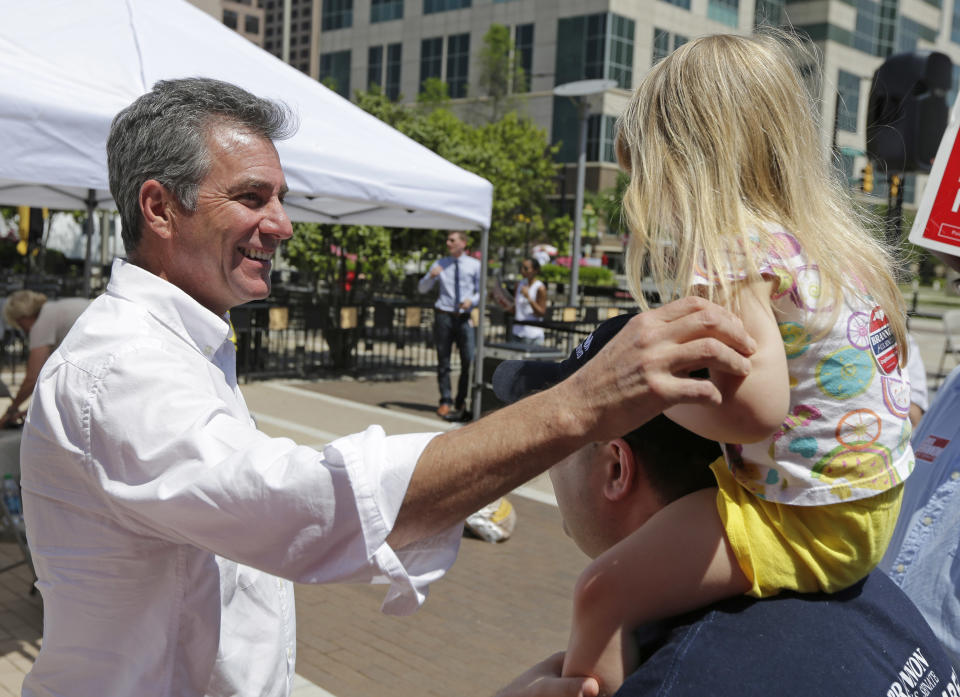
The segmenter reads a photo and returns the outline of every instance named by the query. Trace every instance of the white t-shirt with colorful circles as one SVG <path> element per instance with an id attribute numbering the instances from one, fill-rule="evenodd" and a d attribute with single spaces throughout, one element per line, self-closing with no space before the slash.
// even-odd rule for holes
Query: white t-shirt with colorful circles
<path id="1" fill-rule="evenodd" d="M 907 371 L 895 366 L 886 374 L 882 365 L 890 366 L 890 331 L 884 322 L 883 311 L 861 298 L 848 297 L 826 334 L 820 326 L 832 315 L 832 308 L 819 307 L 820 276 L 816 266 L 807 262 L 796 239 L 782 229 L 774 233 L 783 248 L 783 254 L 770 252 L 757 268 L 764 277 L 780 280 L 770 299 L 784 341 L 790 384 L 789 413 L 780 428 L 765 440 L 756 443 L 724 446 L 727 462 L 738 482 L 760 498 L 791 505 L 820 505 L 870 497 L 900 484 L 914 468 L 914 457 L 910 444 L 910 384 Z M 708 284 L 706 276 L 696 276 L 697 285 Z M 745 279 L 745 272 L 730 277 Z"/>

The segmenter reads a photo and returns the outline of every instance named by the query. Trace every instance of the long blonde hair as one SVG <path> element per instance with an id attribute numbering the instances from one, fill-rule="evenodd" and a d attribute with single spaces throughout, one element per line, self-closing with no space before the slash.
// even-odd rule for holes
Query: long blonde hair
<path id="1" fill-rule="evenodd" d="M 640 286 L 647 267 L 663 298 L 697 292 L 734 310 L 739 306 L 736 287 L 723 270 L 731 268 L 731 255 L 737 255 L 735 268 L 746 263 L 747 279 L 760 279 L 755 256 L 742 251 L 753 249 L 779 249 L 781 244 L 771 233 L 771 226 L 781 225 L 797 238 L 809 262 L 819 266 L 821 307 L 833 309 L 833 318 L 823 320 L 824 326 L 834 322 L 845 293 L 867 297 L 885 310 L 900 349 L 901 365 L 905 364 L 907 345 L 904 301 L 894 280 L 892 256 L 883 244 L 866 230 L 866 217 L 854 208 L 850 196 L 823 154 L 818 137 L 816 112 L 792 56 L 804 57 L 808 70 L 817 65 L 809 49 L 793 36 L 776 30 L 753 36 L 717 35 L 702 37 L 685 44 L 650 70 L 619 120 L 616 147 L 619 162 L 631 177 L 623 202 L 631 237 L 627 254 L 627 270 L 631 291 L 642 308 L 648 307 Z M 717 285 L 694 288 L 695 276 L 701 265 Z"/>

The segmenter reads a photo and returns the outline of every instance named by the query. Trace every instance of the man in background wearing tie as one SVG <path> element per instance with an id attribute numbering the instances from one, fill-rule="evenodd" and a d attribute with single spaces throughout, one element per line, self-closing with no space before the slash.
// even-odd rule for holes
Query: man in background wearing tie
<path id="1" fill-rule="evenodd" d="M 449 255 L 435 262 L 417 286 L 421 293 L 429 292 L 439 281 L 439 295 L 434 307 L 434 329 L 438 360 L 438 385 L 440 393 L 440 403 L 436 413 L 442 418 L 452 421 L 464 420 L 466 416 L 465 404 L 468 396 L 470 367 L 474 357 L 475 337 L 470 311 L 479 301 L 481 265 L 478 260 L 464 253 L 469 241 L 465 231 L 451 231 L 446 237 L 446 244 Z M 452 347 L 455 342 L 458 347 L 461 364 L 456 400 L 452 398 L 450 378 L 450 359 Z"/>

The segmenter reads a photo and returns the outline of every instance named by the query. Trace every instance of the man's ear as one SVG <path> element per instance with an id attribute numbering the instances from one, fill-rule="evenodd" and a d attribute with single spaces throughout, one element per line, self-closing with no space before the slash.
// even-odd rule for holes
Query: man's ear
<path id="1" fill-rule="evenodd" d="M 624 439 L 618 438 L 606 444 L 604 451 L 604 465 L 605 471 L 604 494 L 607 499 L 613 501 L 619 501 L 631 494 L 637 484 L 637 479 L 639 475 L 638 464 L 632 449 Z"/>
<path id="2" fill-rule="evenodd" d="M 144 220 L 145 231 L 168 240 L 173 235 L 176 203 L 172 194 L 164 185 L 153 179 L 144 182 L 139 192 L 139 204 Z"/>

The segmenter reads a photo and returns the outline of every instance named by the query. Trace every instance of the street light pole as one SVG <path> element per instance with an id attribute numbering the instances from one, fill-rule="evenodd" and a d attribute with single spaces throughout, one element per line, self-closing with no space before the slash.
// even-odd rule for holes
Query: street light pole
<path id="1" fill-rule="evenodd" d="M 599 94 L 618 85 L 615 80 L 593 79 L 565 83 L 554 88 L 553 92 L 555 96 L 571 97 L 577 107 L 580 130 L 577 169 L 574 228 L 571 261 L 571 278 L 569 300 L 571 306 L 578 306 L 578 296 L 579 266 L 581 253 L 582 219 L 585 182 L 586 147 L 589 111 L 588 96 Z"/>
<path id="2" fill-rule="evenodd" d="M 588 127 L 588 110 L 586 97 L 581 96 L 576 99 L 577 105 L 580 130 L 577 169 L 574 227 L 571 262 L 571 275 L 569 299 L 569 305 L 575 308 L 578 304 L 579 261 L 581 256 L 582 222 L 584 200 L 585 178 L 586 150 Z"/>

